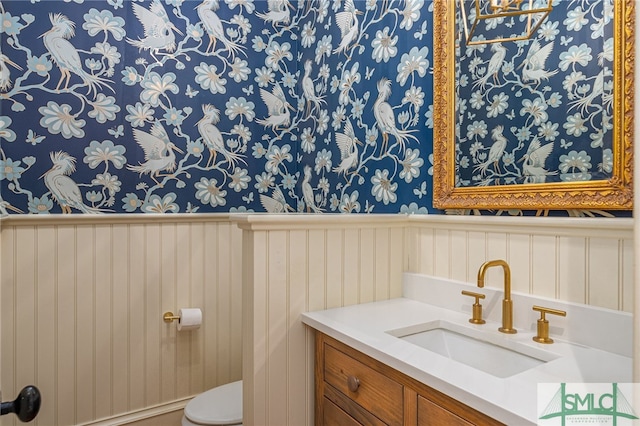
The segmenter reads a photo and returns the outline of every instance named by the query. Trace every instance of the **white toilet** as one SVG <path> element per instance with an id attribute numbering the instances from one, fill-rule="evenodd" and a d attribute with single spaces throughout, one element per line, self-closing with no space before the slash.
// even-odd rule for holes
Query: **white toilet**
<path id="1" fill-rule="evenodd" d="M 242 425 L 242 381 L 236 381 L 209 390 L 197 396 L 186 405 L 182 419 L 182 426 L 223 425 Z"/>

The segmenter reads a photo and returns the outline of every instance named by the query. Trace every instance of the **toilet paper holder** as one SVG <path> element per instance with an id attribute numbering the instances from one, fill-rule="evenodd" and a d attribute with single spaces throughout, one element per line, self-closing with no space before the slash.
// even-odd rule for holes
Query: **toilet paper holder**
<path id="1" fill-rule="evenodd" d="M 177 313 L 177 315 L 170 311 L 164 313 L 162 318 L 165 323 L 169 324 L 176 320 L 177 320 L 177 331 L 186 331 L 199 329 L 202 324 L 202 312 L 200 308 L 181 308 Z"/>
<path id="2" fill-rule="evenodd" d="M 170 323 L 174 321 L 175 320 L 180 320 L 180 316 L 178 315 L 174 315 L 173 312 L 169 311 L 163 314 L 163 321 L 166 323 Z"/>

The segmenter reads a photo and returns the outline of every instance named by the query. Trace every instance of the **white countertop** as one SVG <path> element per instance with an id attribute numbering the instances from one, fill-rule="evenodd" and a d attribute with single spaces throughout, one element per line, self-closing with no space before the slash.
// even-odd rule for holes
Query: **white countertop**
<path id="1" fill-rule="evenodd" d="M 540 344 L 531 340 L 536 333 L 527 328 L 519 329 L 518 334 L 506 334 L 498 332 L 499 323 L 487 316 L 487 324 L 477 325 L 468 322 L 471 311 L 470 300 L 467 313 L 445 308 L 404 297 L 390 300 L 306 313 L 301 316 L 304 323 L 419 381 L 460 401 L 508 425 L 521 425 L 536 424 L 538 417 L 538 383 L 628 383 L 632 381 L 632 357 L 584 345 L 564 341 L 551 334 L 556 342 L 552 344 Z M 524 345 L 533 351 L 548 353 L 554 359 L 509 377 L 500 378 L 435 353 L 393 336 L 388 331 L 438 320 L 455 324 L 477 334 L 482 333 L 491 341 L 508 346 Z M 553 323 L 553 319 L 549 314 L 548 319 Z M 465 302 L 468 297 L 460 296 Z"/>

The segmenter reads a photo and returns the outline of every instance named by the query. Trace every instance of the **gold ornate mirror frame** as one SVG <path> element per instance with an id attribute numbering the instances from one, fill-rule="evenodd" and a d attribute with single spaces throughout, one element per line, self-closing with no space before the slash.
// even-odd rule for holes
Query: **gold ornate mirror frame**
<path id="1" fill-rule="evenodd" d="M 456 187 L 456 84 L 455 80 L 456 62 L 456 0 L 434 0 L 434 38 L 433 42 L 434 66 L 434 176 L 433 203 L 436 208 L 445 209 L 528 209 L 535 210 L 548 209 L 631 210 L 633 205 L 632 173 L 633 153 L 633 125 L 635 12 L 633 0 L 617 0 L 613 1 L 614 13 L 614 50 L 613 77 L 614 81 L 613 120 L 613 169 L 610 179 L 575 182 L 535 183 L 469 187 Z"/>

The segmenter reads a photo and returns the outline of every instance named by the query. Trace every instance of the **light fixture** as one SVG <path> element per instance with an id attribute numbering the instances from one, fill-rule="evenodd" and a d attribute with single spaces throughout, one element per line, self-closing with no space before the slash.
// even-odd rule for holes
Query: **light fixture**
<path id="1" fill-rule="evenodd" d="M 461 18 L 463 22 L 466 42 L 467 45 L 473 45 L 522 40 L 530 38 L 544 21 L 552 10 L 552 0 L 459 0 Z M 482 33 L 485 37 L 478 37 L 479 30 L 478 26 L 481 22 L 485 24 Z"/>

